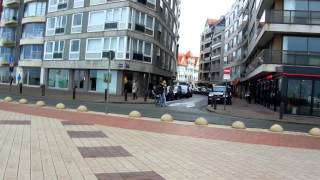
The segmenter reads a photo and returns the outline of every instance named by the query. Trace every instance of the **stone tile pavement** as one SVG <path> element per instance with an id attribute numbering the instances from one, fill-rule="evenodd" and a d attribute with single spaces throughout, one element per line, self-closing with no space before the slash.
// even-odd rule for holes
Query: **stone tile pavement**
<path id="1" fill-rule="evenodd" d="M 117 119 L 118 122 L 131 122 L 143 128 L 121 127 L 115 127 L 116 121 L 112 121 L 113 126 L 101 123 L 97 123 L 91 118 L 81 122 L 80 116 L 87 118 L 96 116 L 85 114 L 81 114 L 72 119 L 66 111 L 57 111 L 72 121 L 66 121 L 62 118 L 51 117 L 49 112 L 58 110 L 47 110 L 47 115 L 40 113 L 45 109 L 37 109 L 40 116 L 34 115 L 31 110 L 27 113 L 4 110 L 0 105 L 0 122 L 0 179 L 8 180 L 15 179 L 60 179 L 64 180 L 73 179 L 77 180 L 86 179 L 132 179 L 139 180 L 146 179 L 155 180 L 160 179 L 177 180 L 198 179 L 202 180 L 229 179 L 319 179 L 320 173 L 320 146 L 308 146 L 307 142 L 313 143 L 320 142 L 320 139 L 301 135 L 295 135 L 295 141 L 288 142 L 301 145 L 296 148 L 268 143 L 268 136 L 265 136 L 266 142 L 256 143 L 244 140 L 236 142 L 231 139 L 218 137 L 212 138 L 203 134 L 201 138 L 192 134 L 184 135 L 170 133 L 170 127 L 180 126 L 191 131 L 196 131 L 200 134 L 208 130 L 204 127 L 189 130 L 187 126 L 155 122 L 159 129 L 168 127 L 165 132 L 151 131 L 149 123 L 141 120 L 123 119 Z M 211 127 L 210 131 L 217 131 L 224 136 L 228 135 L 254 139 L 260 134 L 272 134 L 259 132 L 253 134 L 248 131 L 229 131 Z M 92 157 L 83 156 L 80 149 L 84 149 L 91 154 L 90 150 L 102 156 Z M 273 134 L 272 138 L 283 139 L 290 139 L 289 135 Z M 80 136 L 75 135 L 67 132 L 85 132 Z M 109 121 L 110 117 L 106 116 L 104 121 Z M 242 136 L 247 132 L 252 136 Z M 316 142 L 306 141 L 310 138 Z"/>

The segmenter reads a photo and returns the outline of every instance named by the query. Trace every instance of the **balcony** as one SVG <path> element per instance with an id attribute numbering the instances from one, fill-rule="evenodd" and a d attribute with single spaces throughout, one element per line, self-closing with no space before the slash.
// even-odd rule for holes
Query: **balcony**
<path id="1" fill-rule="evenodd" d="M 4 7 L 8 7 L 15 8 L 19 6 L 20 2 L 20 0 L 4 0 L 3 3 Z"/>
<path id="2" fill-rule="evenodd" d="M 2 36 L 0 38 L 0 46 L 7 47 L 14 47 L 15 45 L 15 39 L 12 37 L 8 37 L 10 36 L 6 37 Z"/>
<path id="3" fill-rule="evenodd" d="M 272 10 L 266 12 L 266 22 L 269 23 L 288 24 L 294 24 L 313 25 L 320 25 L 320 12 L 318 11 L 298 11 L 286 10 L 284 11 Z"/>
<path id="4" fill-rule="evenodd" d="M 320 66 L 320 53 L 306 52 L 286 51 L 273 51 L 269 49 L 266 49 L 261 51 L 258 55 L 246 68 L 246 75 L 250 74 L 252 72 L 258 68 L 260 66 L 264 64 L 274 64 L 283 65 L 304 66 Z"/>
<path id="5" fill-rule="evenodd" d="M 5 18 L 3 19 L 4 23 L 5 26 L 12 27 L 16 27 L 18 24 L 17 18 L 14 16 L 13 17 Z"/>

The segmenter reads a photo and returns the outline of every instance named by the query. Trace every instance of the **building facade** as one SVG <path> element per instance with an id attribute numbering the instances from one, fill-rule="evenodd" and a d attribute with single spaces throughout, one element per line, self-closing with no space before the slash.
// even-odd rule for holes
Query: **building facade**
<path id="1" fill-rule="evenodd" d="M 107 88 L 111 94 L 122 94 L 124 82 L 137 80 L 141 90 L 146 87 L 146 83 L 158 82 L 162 79 L 170 80 L 176 76 L 178 37 L 180 6 L 180 1 L 170 0 L 115 0 L 111 1 L 101 0 L 49 0 L 48 3 L 40 1 L 26 1 L 22 3 L 18 0 L 19 7 L 8 13 L 12 18 L 17 14 L 18 20 L 13 27 L 18 27 L 14 33 L 14 29 L 5 30 L 5 35 L 13 33 L 21 46 L 2 50 L 0 56 L 4 56 L 13 50 L 16 68 L 12 74 L 16 77 L 21 76 L 25 85 L 33 85 L 38 86 L 42 84 L 51 89 L 70 90 L 76 86 L 78 91 L 91 92 L 104 92 Z M 108 60 L 108 51 L 115 51 L 115 56 L 109 67 Z M 108 72 L 108 68 L 112 69 L 110 77 Z M 108 80 L 110 80 L 110 87 L 108 87 Z"/>
<path id="2" fill-rule="evenodd" d="M 249 11 L 249 0 L 236 0 L 229 11 L 225 16 L 226 22 L 225 29 L 224 52 L 224 69 L 230 69 L 230 77 L 224 78 L 223 81 L 233 85 L 233 92 L 234 96 L 238 96 L 239 93 L 238 84 L 241 77 L 241 70 L 243 61 L 247 54 L 248 45 L 249 41 L 248 37 Z"/>
<path id="3" fill-rule="evenodd" d="M 180 53 L 178 57 L 178 63 L 177 70 L 178 72 L 177 77 L 177 81 L 180 82 L 185 82 L 190 84 L 194 84 L 198 82 L 199 78 L 199 57 L 194 56 L 191 52 L 191 51 L 186 52 L 188 53 Z"/>
<path id="4" fill-rule="evenodd" d="M 212 84 L 218 84 L 222 82 L 223 74 L 223 69 L 222 71 L 223 63 L 223 47 L 224 37 L 225 19 L 226 18 L 222 17 L 218 20 L 212 19 L 208 19 L 206 22 L 205 29 L 201 35 L 200 58 L 200 64 L 199 83 Z"/>
<path id="5" fill-rule="evenodd" d="M 318 16 L 320 13 L 320 1 L 306 0 L 249 0 L 248 8 L 249 12 L 249 22 L 247 31 L 249 40 L 246 56 L 241 58 L 240 79 L 239 88 L 242 96 L 248 92 L 254 101 L 278 112 L 282 103 L 286 114 L 303 115 L 320 116 L 320 32 L 320 23 Z"/>

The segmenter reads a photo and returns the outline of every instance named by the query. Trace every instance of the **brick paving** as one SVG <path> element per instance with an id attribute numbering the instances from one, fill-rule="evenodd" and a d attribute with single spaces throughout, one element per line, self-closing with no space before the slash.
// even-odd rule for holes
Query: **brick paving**
<path id="1" fill-rule="evenodd" d="M 79 113 L 43 108 L 37 108 L 29 106 L 0 102 L 0 121 L 31 121 L 30 125 L 22 125 L 14 124 L 10 125 L 0 124 L 0 179 L 23 179 L 60 179 L 64 180 L 99 179 L 131 179 L 140 180 L 145 179 L 192 180 L 197 179 L 201 180 L 224 179 L 298 179 L 319 179 L 320 173 L 320 139 L 304 135 L 278 134 L 209 127 L 200 127 L 187 125 L 155 122 L 90 114 Z M 68 133 L 72 131 L 95 132 L 102 132 L 109 137 L 89 138 L 71 138 Z M 121 156 L 82 157 L 81 149 L 94 149 L 94 154 L 121 154 Z M 83 123 L 68 123 L 64 120 Z M 130 156 L 124 156 L 125 152 L 130 153 Z"/>
<path id="2" fill-rule="evenodd" d="M 107 136 L 101 131 L 67 131 L 68 135 L 72 138 L 106 138 Z"/>
<path id="3" fill-rule="evenodd" d="M 81 154 L 83 158 L 90 158 L 107 157 L 125 157 L 132 156 L 131 154 L 122 147 L 120 146 L 105 146 L 101 147 L 78 147 L 78 149 Z"/>

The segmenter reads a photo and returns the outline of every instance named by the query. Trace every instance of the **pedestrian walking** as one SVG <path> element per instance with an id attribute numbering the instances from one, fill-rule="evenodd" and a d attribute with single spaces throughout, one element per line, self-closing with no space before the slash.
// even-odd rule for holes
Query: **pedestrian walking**
<path id="1" fill-rule="evenodd" d="M 138 85 L 137 80 L 134 80 L 132 87 L 133 99 L 134 100 L 138 99 L 137 93 L 138 91 Z"/>
<path id="2" fill-rule="evenodd" d="M 17 79 L 18 81 L 18 86 L 21 82 L 20 83 L 21 80 L 21 76 L 19 72 Z"/>
<path id="3" fill-rule="evenodd" d="M 168 92 L 167 89 L 167 85 L 165 79 L 163 82 L 163 90 L 164 88 L 163 93 L 163 106 L 166 107 L 167 105 L 167 103 L 166 100 L 167 102 L 166 97 Z"/>
<path id="4" fill-rule="evenodd" d="M 158 97 L 159 95 L 160 101 L 160 107 L 163 107 L 164 105 L 164 99 L 163 98 L 164 90 L 163 86 L 162 81 L 160 81 L 156 89 L 156 93 Z"/>

